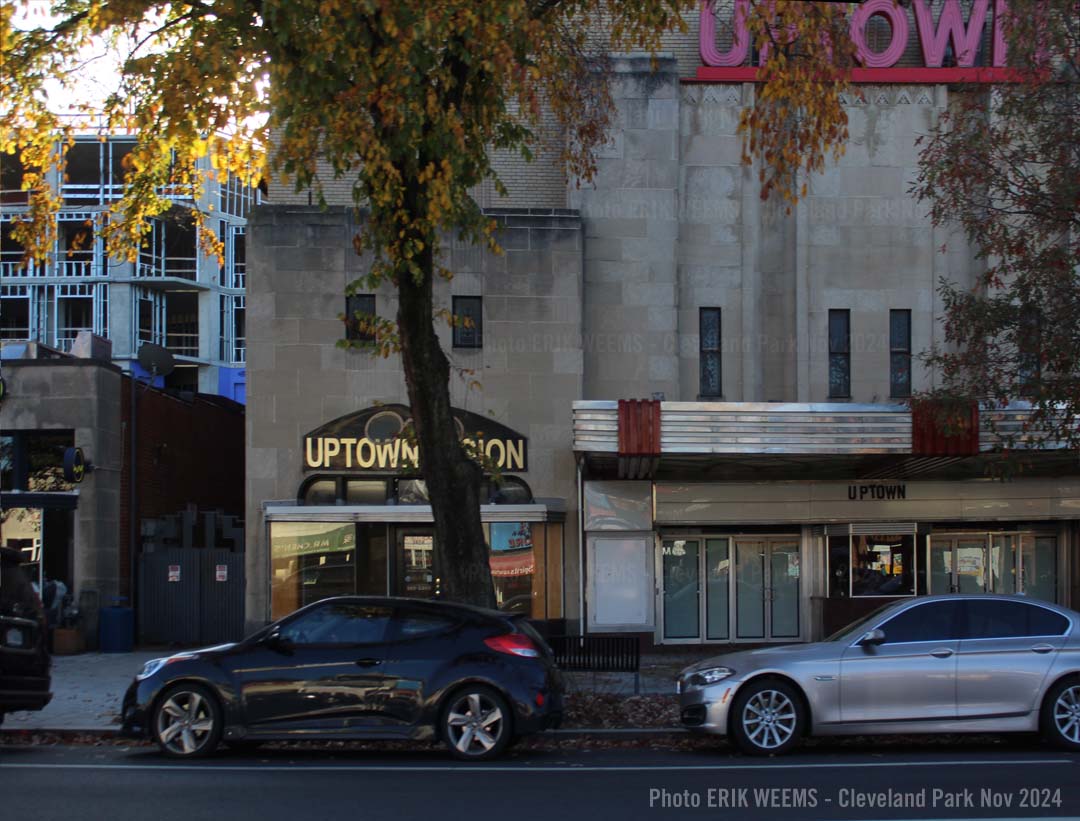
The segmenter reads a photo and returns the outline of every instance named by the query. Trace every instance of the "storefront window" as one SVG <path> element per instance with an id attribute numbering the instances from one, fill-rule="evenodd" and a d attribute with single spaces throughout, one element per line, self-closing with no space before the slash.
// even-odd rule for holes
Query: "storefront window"
<path id="1" fill-rule="evenodd" d="M 909 596 L 915 593 L 914 535 L 861 535 L 851 537 L 851 565 L 852 571 L 851 590 L 852 596 Z"/>
<path id="2" fill-rule="evenodd" d="M 40 584 L 42 572 L 43 522 L 43 510 L 36 508 L 7 508 L 0 512 L 0 545 L 20 552 L 23 565 L 34 584 Z"/>
<path id="3" fill-rule="evenodd" d="M 534 525 L 527 522 L 511 523 L 493 523 L 489 524 L 490 563 L 497 605 L 503 611 L 532 615 L 533 585 L 536 568 L 533 538 Z"/>
<path id="4" fill-rule="evenodd" d="M 312 602 L 331 596 L 353 594 L 356 590 L 356 528 L 354 524 L 303 522 L 272 522 L 270 526 L 271 558 L 271 616 L 276 619 Z"/>
<path id="5" fill-rule="evenodd" d="M 1023 540 L 1022 571 L 1022 590 L 1028 596 L 1050 602 L 1056 602 L 1057 575 L 1056 571 L 1057 561 L 1056 538 L 1052 536 L 1025 536 Z"/>
<path id="6" fill-rule="evenodd" d="M 60 492 L 75 490 L 75 485 L 64 478 L 63 469 L 64 454 L 67 448 L 74 446 L 74 436 L 72 431 L 42 433 L 36 432 L 22 434 L 27 448 L 28 476 L 28 490 L 32 492 Z"/>

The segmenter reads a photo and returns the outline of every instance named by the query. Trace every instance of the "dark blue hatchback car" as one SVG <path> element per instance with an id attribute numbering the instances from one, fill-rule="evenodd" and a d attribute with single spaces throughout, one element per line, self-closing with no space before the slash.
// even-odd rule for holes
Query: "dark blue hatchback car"
<path id="1" fill-rule="evenodd" d="M 123 699 L 123 724 L 126 734 L 154 739 L 166 755 L 182 758 L 208 755 L 223 741 L 236 747 L 270 740 L 323 739 L 346 740 L 397 739 L 442 740 L 453 755 L 466 760 L 486 760 L 499 755 L 515 737 L 558 726 L 562 713 L 562 681 L 548 645 L 527 621 L 514 615 L 457 604 L 391 598 L 337 597 L 310 604 L 242 641 L 151 660 L 139 673 Z"/>

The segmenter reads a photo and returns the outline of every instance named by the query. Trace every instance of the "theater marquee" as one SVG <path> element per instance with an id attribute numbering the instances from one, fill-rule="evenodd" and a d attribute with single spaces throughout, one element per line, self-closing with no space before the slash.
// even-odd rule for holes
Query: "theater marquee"
<path id="1" fill-rule="evenodd" d="M 361 473 L 416 473 L 419 468 L 418 446 L 409 429 L 412 424 L 410 410 L 405 405 L 381 405 L 340 417 L 308 433 L 302 443 L 305 472 L 314 470 Z M 509 472 L 527 472 L 527 438 L 507 427 L 486 417 L 456 408 L 453 413 L 460 438 L 470 450 L 482 452 L 496 469 Z"/>
<path id="2" fill-rule="evenodd" d="M 1006 40 L 1000 23 L 1007 0 L 993 0 L 993 14 L 991 23 L 990 0 L 973 0 L 966 22 L 959 0 L 947 0 L 936 22 L 928 0 L 912 0 L 914 35 L 918 38 L 923 67 L 896 67 L 913 36 L 906 10 L 893 0 L 868 0 L 859 5 L 851 17 L 851 36 L 856 48 L 856 58 L 862 67 L 853 69 L 851 81 L 858 83 L 986 83 L 1014 81 L 1018 74 L 1006 66 Z M 748 0 L 736 0 L 732 17 L 719 23 L 732 33 L 731 44 L 726 52 L 717 48 L 717 13 L 714 0 L 704 0 L 699 29 L 701 59 L 704 65 L 698 69 L 695 80 L 707 82 L 742 82 L 756 80 L 757 66 L 746 65 L 752 44 L 747 25 Z M 891 32 L 890 42 L 883 51 L 875 52 L 869 47 L 866 34 L 869 20 L 877 15 L 888 22 Z M 988 24 L 990 28 L 989 60 L 976 67 L 979 48 Z M 945 66 L 947 52 L 950 48 L 955 65 Z"/>

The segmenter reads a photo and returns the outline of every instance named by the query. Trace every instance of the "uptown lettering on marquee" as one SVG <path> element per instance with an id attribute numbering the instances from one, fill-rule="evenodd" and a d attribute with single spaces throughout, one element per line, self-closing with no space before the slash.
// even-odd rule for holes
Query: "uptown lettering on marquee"
<path id="1" fill-rule="evenodd" d="M 391 440 L 374 440 L 366 438 L 307 436 L 305 440 L 305 464 L 306 468 L 341 469 L 374 469 L 383 470 L 416 469 L 419 463 L 417 445 L 399 438 Z M 469 450 L 482 452 L 495 467 L 506 470 L 525 470 L 525 439 L 478 439 L 465 438 L 461 441 Z"/>
<path id="2" fill-rule="evenodd" d="M 994 5 L 989 68 L 975 69 L 977 53 L 989 16 L 990 0 L 973 0 L 969 17 L 965 23 L 959 0 L 946 0 L 936 25 L 928 0 L 913 0 L 912 7 L 924 68 L 894 68 L 907 48 L 911 32 L 907 12 L 892 0 L 867 0 L 851 15 L 850 32 L 856 47 L 856 58 L 864 68 L 854 70 L 852 79 L 857 82 L 988 82 L 1008 80 L 1010 73 L 1006 68 L 1006 43 L 1001 21 L 1007 0 L 994 0 Z M 744 65 L 750 53 L 751 37 L 746 24 L 750 0 L 736 0 L 731 25 L 733 33 L 732 46 L 722 53 L 716 44 L 716 13 L 714 0 L 704 0 L 699 27 L 700 51 L 704 67 L 698 69 L 697 79 L 711 81 L 746 81 L 755 79 L 757 67 Z M 873 16 L 882 16 L 891 27 L 890 43 L 884 51 L 877 52 L 870 50 L 866 34 L 869 21 Z M 947 49 L 951 45 L 956 67 L 943 67 Z"/>
<path id="3" fill-rule="evenodd" d="M 906 500 L 906 484 L 876 484 L 848 485 L 848 499 L 853 501 L 874 500 Z"/>

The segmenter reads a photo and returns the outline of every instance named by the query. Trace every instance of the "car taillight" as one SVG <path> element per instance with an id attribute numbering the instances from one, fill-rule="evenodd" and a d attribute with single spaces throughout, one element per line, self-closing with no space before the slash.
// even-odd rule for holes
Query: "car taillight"
<path id="1" fill-rule="evenodd" d="M 518 633 L 509 633 L 484 639 L 486 645 L 495 651 L 522 657 L 536 658 L 540 656 L 539 648 L 528 636 Z"/>

